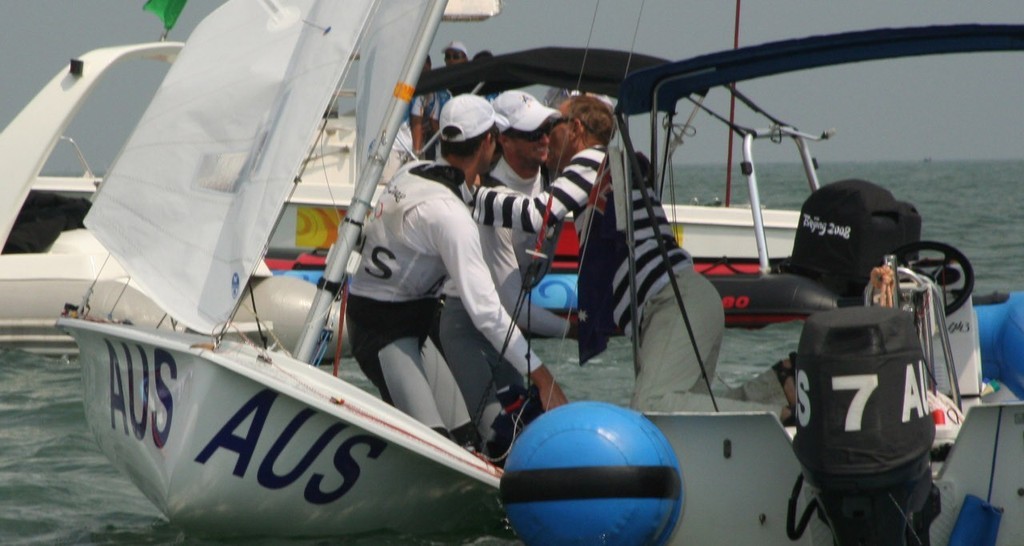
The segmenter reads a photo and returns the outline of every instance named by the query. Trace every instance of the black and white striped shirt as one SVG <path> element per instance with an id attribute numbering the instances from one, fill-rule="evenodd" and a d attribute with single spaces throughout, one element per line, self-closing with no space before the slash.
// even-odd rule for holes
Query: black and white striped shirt
<path id="1" fill-rule="evenodd" d="M 473 216 L 480 223 L 536 232 L 545 225 L 545 213 L 550 215 L 546 225 L 550 225 L 571 213 L 580 239 L 581 255 L 586 252 L 588 227 L 594 214 L 603 215 L 607 201 L 612 199 L 610 180 L 605 171 L 606 151 L 605 147 L 591 147 L 577 153 L 551 186 L 550 190 L 531 198 L 502 192 L 487 188 L 480 188 L 475 197 Z M 667 284 L 669 271 L 678 271 L 693 266 L 691 257 L 678 246 L 675 235 L 659 202 L 655 199 L 653 220 L 647 212 L 639 189 L 632 192 L 637 284 L 637 308 L 642 317 L 644 302 Z M 627 335 L 631 335 L 628 275 L 629 266 L 627 253 L 621 250 L 617 252 L 617 265 L 613 282 L 614 319 L 618 327 Z M 656 236 L 662 237 L 668 250 L 667 262 L 659 251 Z"/>

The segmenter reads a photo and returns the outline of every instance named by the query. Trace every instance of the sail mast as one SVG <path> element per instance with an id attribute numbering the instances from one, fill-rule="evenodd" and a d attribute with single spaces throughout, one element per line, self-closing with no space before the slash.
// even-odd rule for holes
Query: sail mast
<path id="1" fill-rule="evenodd" d="M 332 302 L 340 291 L 346 273 L 345 269 L 352 251 L 356 248 L 361 232 L 363 219 L 367 216 L 376 186 L 400 125 L 404 118 L 406 107 L 413 95 L 414 85 L 418 79 L 435 32 L 443 15 L 448 0 L 431 0 L 418 30 L 412 53 L 406 60 L 401 77 L 396 83 L 385 117 L 385 122 L 380 135 L 361 173 L 344 220 L 339 227 L 337 240 L 329 252 L 323 277 L 318 284 L 318 292 L 308 315 L 305 327 L 295 350 L 295 357 L 311 363 L 317 353 L 318 342 L 327 342 L 329 334 L 323 331 Z"/>

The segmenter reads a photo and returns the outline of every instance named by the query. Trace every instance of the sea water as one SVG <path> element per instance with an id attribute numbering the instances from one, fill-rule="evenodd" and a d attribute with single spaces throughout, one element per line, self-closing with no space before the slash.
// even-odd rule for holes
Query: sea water
<path id="1" fill-rule="evenodd" d="M 332 540 L 286 540 L 271 538 L 224 541 L 192 536 L 169 524 L 144 496 L 98 452 L 82 413 L 80 372 L 75 358 L 48 358 L 0 348 L 0 544 L 197 544 L 349 544 L 370 545 L 393 544 L 517 544 L 511 534 L 474 537 L 419 537 L 380 535 Z M 849 178 L 869 179 L 891 190 L 897 199 L 914 203 L 923 218 L 922 239 L 946 242 L 964 252 L 976 271 L 976 294 L 1023 289 L 1024 246 L 1017 234 L 1024 226 L 1024 216 L 1017 198 L 1024 161 L 988 162 L 934 162 L 854 163 L 821 166 L 818 174 L 824 183 Z M 608 351 L 580 368 L 574 342 L 545 340 L 534 342 L 539 355 L 553 370 L 572 400 L 590 399 L 627 404 L 632 386 L 631 349 L 624 339 L 614 339 Z M 757 330 L 728 329 L 720 360 L 719 377 L 726 382 L 736 382 L 759 372 L 796 347 L 801 323 L 790 323 Z M 762 206 L 798 209 L 807 193 L 806 186 L 792 182 L 800 176 L 799 165 L 780 164 L 759 166 Z M 724 200 L 722 167 L 688 167 L 677 170 L 676 197 L 679 202 Z M 341 375 L 359 385 L 369 386 L 352 360 L 342 360 Z M 735 202 L 746 202 L 744 182 L 737 177 L 732 195 Z"/>

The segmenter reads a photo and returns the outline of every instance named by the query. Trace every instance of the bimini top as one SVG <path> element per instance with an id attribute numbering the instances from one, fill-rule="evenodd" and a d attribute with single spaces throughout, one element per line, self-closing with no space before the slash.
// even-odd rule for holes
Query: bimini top
<path id="1" fill-rule="evenodd" d="M 782 41 L 710 54 L 634 72 L 623 81 L 618 96 L 617 112 L 629 115 L 649 112 L 656 107 L 658 111 L 672 111 L 679 99 L 694 93 L 702 93 L 712 87 L 765 76 L 811 68 L 872 60 L 947 53 L 1024 50 L 1024 25 L 953 25 L 860 31 Z"/>
<path id="2" fill-rule="evenodd" d="M 454 94 L 466 93 L 473 90 L 480 81 L 485 83 L 477 93 L 484 95 L 537 84 L 614 96 L 618 94 L 620 85 L 628 72 L 660 65 L 669 62 L 665 59 L 646 55 L 615 50 L 551 47 L 515 52 L 432 70 L 422 75 L 415 90 L 418 95 L 449 88 Z"/>

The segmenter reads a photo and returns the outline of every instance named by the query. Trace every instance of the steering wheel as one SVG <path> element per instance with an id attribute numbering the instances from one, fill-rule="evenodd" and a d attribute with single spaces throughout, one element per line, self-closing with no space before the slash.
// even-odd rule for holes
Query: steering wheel
<path id="1" fill-rule="evenodd" d="M 948 244 L 931 241 L 919 241 L 902 245 L 893 251 L 898 264 L 905 265 L 917 273 L 927 277 L 943 289 L 945 312 L 947 316 L 958 310 L 972 295 L 975 279 L 973 267 L 963 253 Z"/>

